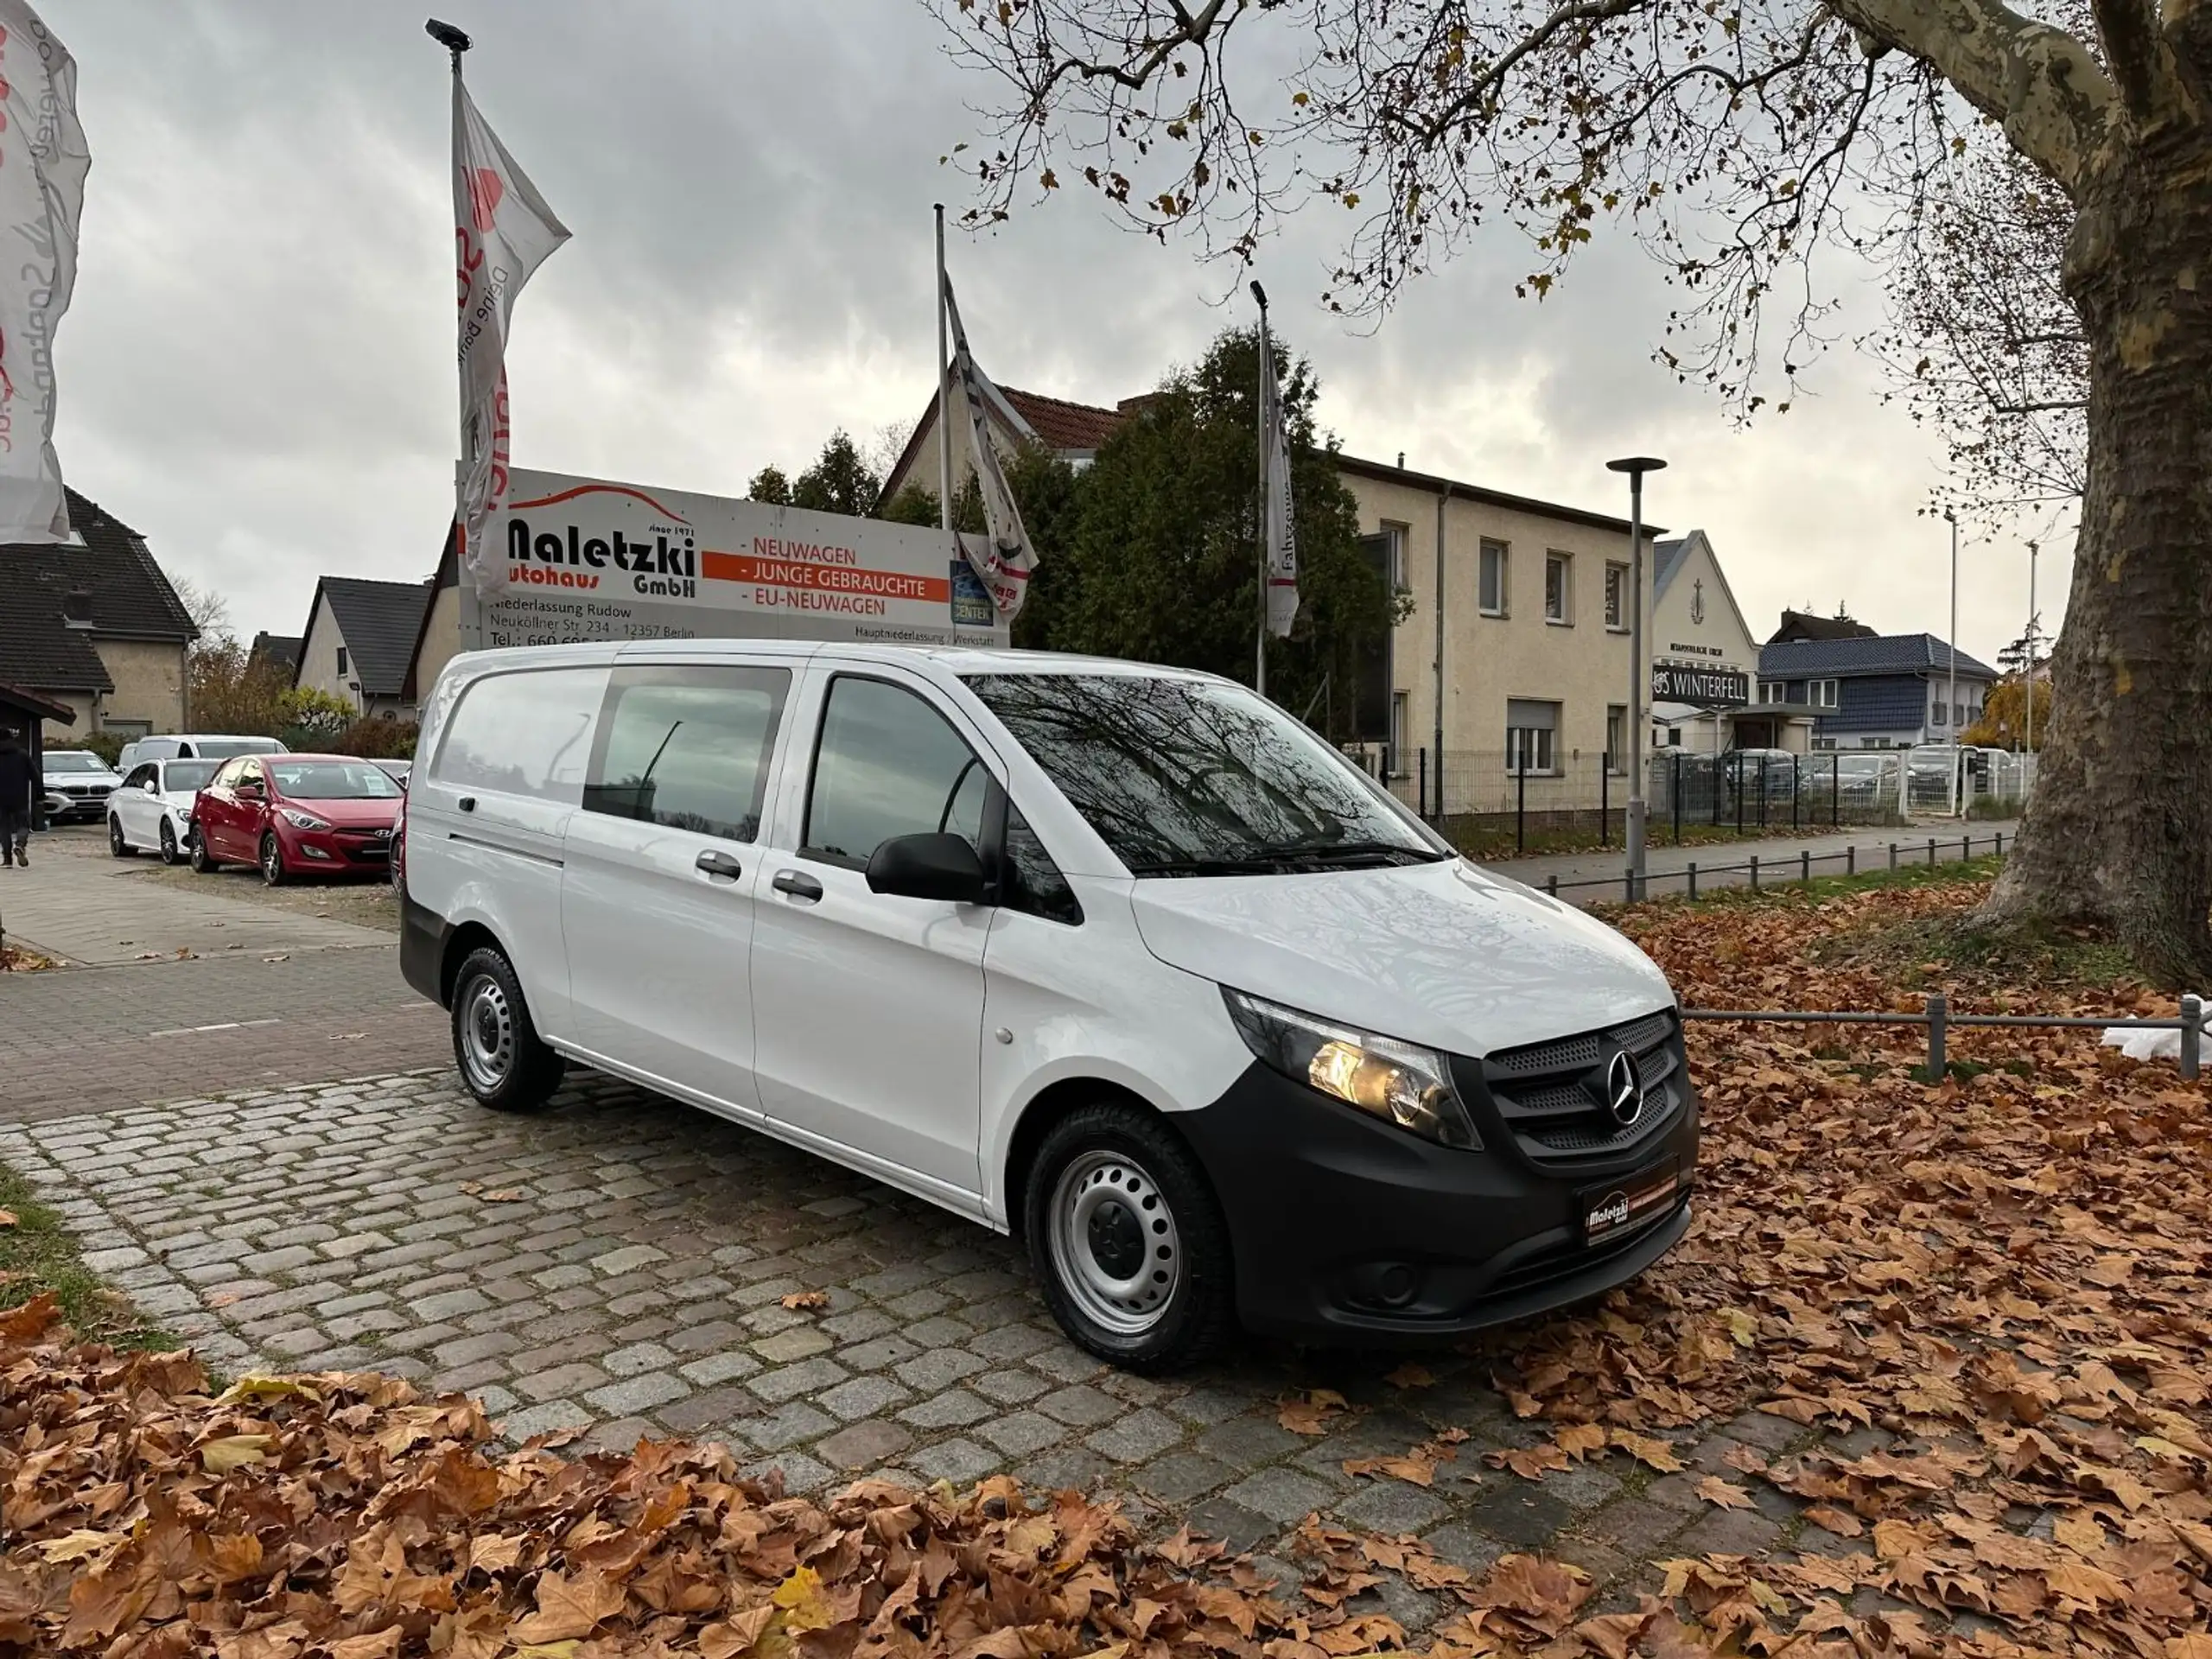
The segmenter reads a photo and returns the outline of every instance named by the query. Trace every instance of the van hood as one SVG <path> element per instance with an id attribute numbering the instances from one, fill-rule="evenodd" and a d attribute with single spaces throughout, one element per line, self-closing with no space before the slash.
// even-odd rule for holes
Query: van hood
<path id="1" fill-rule="evenodd" d="M 1148 949 L 1163 962 L 1206 979 L 1370 1032 L 1471 1057 L 1624 1021 L 1674 1004 L 1675 995 L 1657 966 L 1618 931 L 1536 891 L 1452 859 L 1420 866 L 1275 875 L 1133 880 L 1129 893 L 1136 925 Z"/>

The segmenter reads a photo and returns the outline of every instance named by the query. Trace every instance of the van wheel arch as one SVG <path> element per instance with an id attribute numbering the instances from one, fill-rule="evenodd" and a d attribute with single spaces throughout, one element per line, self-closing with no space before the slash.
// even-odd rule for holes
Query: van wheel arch
<path id="1" fill-rule="evenodd" d="M 1169 1128 L 1202 1171 L 1205 1168 L 1197 1149 L 1173 1123 L 1174 1114 L 1161 1111 L 1154 1103 L 1128 1086 L 1096 1078 L 1075 1077 L 1061 1079 L 1039 1091 L 1023 1109 L 1010 1141 L 1005 1172 L 1005 1198 L 1010 1236 L 1024 1243 L 1027 1189 L 1039 1149 L 1054 1124 L 1080 1107 L 1111 1103 L 1128 1104 Z"/>
<path id="2" fill-rule="evenodd" d="M 480 947 L 491 947 L 506 954 L 503 942 L 484 923 L 471 921 L 456 927 L 448 938 L 440 967 L 439 999 L 441 1007 L 450 1009 L 461 968 L 470 954 Z"/>

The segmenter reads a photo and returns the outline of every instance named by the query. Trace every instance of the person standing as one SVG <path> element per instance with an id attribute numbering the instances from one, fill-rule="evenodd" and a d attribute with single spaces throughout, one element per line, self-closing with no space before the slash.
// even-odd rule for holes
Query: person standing
<path id="1" fill-rule="evenodd" d="M 39 779 L 29 752 L 21 745 L 13 729 L 0 728 L 0 867 L 15 864 L 28 868 L 28 846 L 35 796 Z"/>

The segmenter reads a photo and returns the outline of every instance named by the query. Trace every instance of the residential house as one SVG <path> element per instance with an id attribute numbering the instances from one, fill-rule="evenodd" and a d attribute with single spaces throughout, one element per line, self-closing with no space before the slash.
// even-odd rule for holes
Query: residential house
<path id="1" fill-rule="evenodd" d="M 1683 537 L 1657 542 L 1649 651 L 1654 665 L 1653 746 L 1705 753 L 1764 748 L 1804 753 L 1810 747 L 1815 710 L 1754 703 L 1761 647 L 1750 630 L 1707 536 L 1694 529 Z"/>
<path id="2" fill-rule="evenodd" d="M 1953 707 L 1953 649 L 1944 641 L 1925 632 L 1891 636 L 1866 634 L 1838 639 L 1803 639 L 1765 645 L 1759 656 L 1761 705 L 1778 708 L 1806 707 L 1816 711 L 1813 745 L 1817 749 L 1864 747 L 1882 748 L 1955 741 L 1957 734 L 1979 719 L 1990 687 L 2000 677 L 1998 671 L 1961 651 L 1955 653 L 1955 703 Z"/>
<path id="3" fill-rule="evenodd" d="M 41 713 L 44 729 L 57 742 L 78 741 L 103 730 L 130 738 L 184 728 L 188 719 L 187 653 L 200 631 L 138 532 L 73 489 L 67 492 L 73 535 L 67 544 L 0 544 L 0 681 L 69 711 L 67 718 Z"/>
<path id="4" fill-rule="evenodd" d="M 434 593 L 430 582 L 397 582 L 327 575 L 319 581 L 302 640 L 294 684 L 321 690 L 353 705 L 365 715 L 388 715 L 405 721 L 416 718 L 416 701 L 405 690 L 412 654 Z"/>
<path id="5" fill-rule="evenodd" d="M 1085 404 L 1006 387 L 995 400 L 987 402 L 986 422 L 995 445 L 1006 454 L 1030 445 L 1041 446 L 1079 470 L 1089 464 L 1102 444 L 1128 415 L 1149 399 L 1151 393 L 1122 400 L 1115 409 Z M 938 494 L 941 485 L 937 398 L 932 397 L 882 485 L 882 497 L 887 502 L 911 485 Z M 972 444 L 963 423 L 956 423 L 951 447 L 956 493 L 973 468 Z"/>
<path id="6" fill-rule="evenodd" d="M 297 636 L 279 636 L 264 631 L 256 632 L 249 650 L 249 661 L 268 663 L 279 669 L 289 677 L 296 675 L 303 641 Z"/>
<path id="7" fill-rule="evenodd" d="M 1783 609 L 1779 627 L 1769 639 L 1769 644 L 1783 644 L 1807 640 L 1825 640 L 1876 637 L 1876 631 L 1840 611 L 1834 617 L 1823 617 L 1808 613 Z"/>
<path id="8" fill-rule="evenodd" d="M 435 569 L 429 583 L 430 592 L 410 652 L 402 689 L 403 698 L 418 707 L 429 695 L 446 664 L 460 652 L 460 598 L 456 534 L 448 525 Z"/>

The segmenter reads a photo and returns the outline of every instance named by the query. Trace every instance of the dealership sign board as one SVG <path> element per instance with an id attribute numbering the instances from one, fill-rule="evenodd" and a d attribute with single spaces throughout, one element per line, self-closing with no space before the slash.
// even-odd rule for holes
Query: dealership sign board
<path id="1" fill-rule="evenodd" d="M 1741 707 L 1750 703 L 1749 674 L 1738 669 L 1655 664 L 1652 672 L 1652 696 L 1655 702 L 1669 702 L 1707 708 Z"/>
<path id="2" fill-rule="evenodd" d="M 620 639 L 772 637 L 918 644 L 1006 645 L 1007 629 L 950 531 L 594 479 L 514 469 L 504 514 L 491 522 L 488 536 L 504 554 L 505 591 L 480 600 L 461 584 L 461 649 Z"/>

